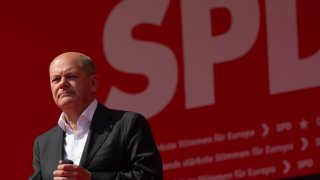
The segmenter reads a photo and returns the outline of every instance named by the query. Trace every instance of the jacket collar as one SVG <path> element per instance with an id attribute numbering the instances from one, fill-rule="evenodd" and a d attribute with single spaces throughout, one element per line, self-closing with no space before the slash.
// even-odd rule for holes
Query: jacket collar
<path id="1" fill-rule="evenodd" d="M 115 122 L 112 118 L 112 114 L 110 109 L 107 108 L 103 105 L 99 103 L 93 116 L 93 117 L 88 136 L 82 155 L 80 162 L 80 166 L 86 168 L 89 164 L 99 148 L 106 139 L 110 133 L 112 129 Z"/>

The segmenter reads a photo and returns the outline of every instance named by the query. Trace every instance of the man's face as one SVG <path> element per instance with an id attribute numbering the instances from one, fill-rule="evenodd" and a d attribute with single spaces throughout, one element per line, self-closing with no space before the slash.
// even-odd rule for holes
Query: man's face
<path id="1" fill-rule="evenodd" d="M 80 66 L 79 62 L 76 58 L 64 57 L 56 59 L 51 63 L 49 71 L 51 87 L 53 98 L 57 106 L 61 109 L 72 108 L 76 107 L 77 108 L 81 108 L 87 105 L 92 101 L 93 95 L 96 89 L 95 84 L 93 79 L 95 75 L 90 76 L 86 74 L 84 70 Z"/>

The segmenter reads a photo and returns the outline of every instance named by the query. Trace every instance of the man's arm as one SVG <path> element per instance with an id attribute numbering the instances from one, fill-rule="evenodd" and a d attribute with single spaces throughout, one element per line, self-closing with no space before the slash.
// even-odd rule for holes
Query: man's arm
<path id="1" fill-rule="evenodd" d="M 29 180 L 40 180 L 42 179 L 41 174 L 40 165 L 39 152 L 38 141 L 39 140 L 35 139 L 33 149 L 33 165 L 34 171 L 33 175 L 29 177 Z"/>

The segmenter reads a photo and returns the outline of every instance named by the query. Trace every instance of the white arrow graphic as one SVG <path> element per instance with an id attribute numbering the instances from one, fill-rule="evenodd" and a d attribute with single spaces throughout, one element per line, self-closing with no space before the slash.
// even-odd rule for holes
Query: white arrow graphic
<path id="1" fill-rule="evenodd" d="M 262 135 L 262 137 L 266 137 L 269 133 L 270 128 L 269 127 L 266 123 L 263 123 L 261 126 L 263 130 Z"/>
<path id="2" fill-rule="evenodd" d="M 302 137 L 300 138 L 302 143 L 301 150 L 302 151 L 304 151 L 308 148 L 309 142 L 307 139 L 308 138 Z"/>
<path id="3" fill-rule="evenodd" d="M 290 170 L 291 169 L 291 165 L 289 161 L 288 160 L 284 160 L 282 161 L 284 166 L 283 174 L 287 174 Z"/>

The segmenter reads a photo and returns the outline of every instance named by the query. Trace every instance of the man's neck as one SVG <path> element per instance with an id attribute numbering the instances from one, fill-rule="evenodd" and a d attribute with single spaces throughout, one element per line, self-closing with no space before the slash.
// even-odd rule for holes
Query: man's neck
<path id="1" fill-rule="evenodd" d="M 80 115 L 81 114 L 77 115 L 72 115 L 65 113 L 64 114 L 64 118 L 66 122 L 71 128 L 73 130 L 77 130 L 77 122 Z"/>
<path id="2" fill-rule="evenodd" d="M 94 99 L 92 100 L 87 102 L 86 104 L 82 105 L 82 106 L 78 104 L 73 107 L 69 107 L 65 109 L 63 109 L 64 115 L 66 121 L 73 130 L 77 130 L 77 123 L 78 119 L 85 109 L 92 103 Z M 80 107 L 82 108 L 79 108 Z"/>

